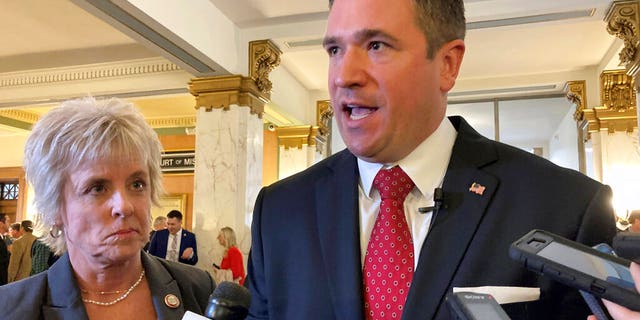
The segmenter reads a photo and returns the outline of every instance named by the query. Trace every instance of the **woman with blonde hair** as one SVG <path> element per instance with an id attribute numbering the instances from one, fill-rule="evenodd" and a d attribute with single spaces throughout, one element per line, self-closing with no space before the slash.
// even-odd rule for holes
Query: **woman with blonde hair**
<path id="1" fill-rule="evenodd" d="M 151 206 L 158 204 L 159 196 L 162 192 L 162 178 L 160 166 L 161 146 L 158 136 L 132 104 L 116 99 L 97 101 L 91 97 L 79 100 L 68 101 L 44 115 L 35 125 L 25 145 L 24 164 L 27 178 L 33 187 L 35 198 L 37 228 L 44 236 L 42 241 L 61 257 L 47 270 L 31 277 L 0 287 L 0 297 L 14 297 L 0 299 L 0 308 L 3 319 L 179 319 L 188 311 L 203 315 L 209 301 L 208 297 L 215 287 L 212 278 L 204 271 L 194 267 L 154 257 L 141 250 L 149 239 Z"/>
<path id="2" fill-rule="evenodd" d="M 223 227 L 217 237 L 219 242 L 225 249 L 220 266 L 214 265 L 214 271 L 217 275 L 216 279 L 223 280 L 227 280 L 220 274 L 227 270 L 231 270 L 232 280 L 242 285 L 244 284 L 245 276 L 245 272 L 243 262 L 243 257 L 241 252 L 237 247 L 237 243 L 235 233 L 233 229 L 229 227 Z"/>

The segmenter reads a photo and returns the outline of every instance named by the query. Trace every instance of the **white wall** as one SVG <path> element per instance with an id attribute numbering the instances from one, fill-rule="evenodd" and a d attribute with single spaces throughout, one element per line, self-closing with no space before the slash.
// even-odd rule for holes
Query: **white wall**
<path id="1" fill-rule="evenodd" d="M 579 170 L 578 145 L 578 133 L 575 120 L 573 118 L 573 107 L 563 119 L 557 130 L 549 141 L 549 159 L 553 162 L 561 166 L 577 170 Z"/>
<path id="2" fill-rule="evenodd" d="M 271 102 L 275 104 L 282 110 L 297 120 L 302 122 L 301 124 L 315 124 L 315 103 L 310 106 L 310 96 L 309 92 L 300 82 L 295 79 L 287 69 L 281 66 L 276 68 L 270 73 L 269 77 L 273 84 L 273 88 L 271 94 Z"/>
<path id="3" fill-rule="evenodd" d="M 23 157 L 24 145 L 27 139 L 27 135 L 17 134 L 16 135 L 6 136 L 0 137 L 0 144 L 1 148 L 2 156 L 0 156 L 0 168 L 5 167 L 22 167 L 23 163 Z"/>

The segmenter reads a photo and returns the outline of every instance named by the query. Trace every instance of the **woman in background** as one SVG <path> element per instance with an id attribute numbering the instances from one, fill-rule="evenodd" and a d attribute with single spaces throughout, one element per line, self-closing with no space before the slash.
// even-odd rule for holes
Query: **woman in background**
<path id="1" fill-rule="evenodd" d="M 219 242 L 225 249 L 219 269 L 224 270 L 231 270 L 233 280 L 241 285 L 244 285 L 245 273 L 243 262 L 243 257 L 241 252 L 237 247 L 236 235 L 233 229 L 229 227 L 223 227 L 217 237 Z M 219 273 L 219 270 L 214 269 L 214 272 Z"/>

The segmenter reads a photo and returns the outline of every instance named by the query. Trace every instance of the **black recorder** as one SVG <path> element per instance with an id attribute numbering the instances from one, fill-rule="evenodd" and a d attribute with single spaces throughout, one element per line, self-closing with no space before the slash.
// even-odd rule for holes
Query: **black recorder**
<path id="1" fill-rule="evenodd" d="M 640 310 L 640 296 L 636 290 L 629 271 L 630 261 L 604 253 L 587 246 L 567 239 L 549 232 L 540 230 L 533 230 L 512 244 L 509 251 L 511 258 L 521 262 L 527 268 L 571 287 L 588 292 L 598 297 L 607 299 L 634 310 Z"/>
<path id="2" fill-rule="evenodd" d="M 506 313 L 491 295 L 487 294 L 482 294 L 470 292 L 459 292 L 455 293 L 452 293 L 447 296 L 446 301 L 450 308 L 453 318 L 457 320 L 508 320 L 510 319 Z"/>

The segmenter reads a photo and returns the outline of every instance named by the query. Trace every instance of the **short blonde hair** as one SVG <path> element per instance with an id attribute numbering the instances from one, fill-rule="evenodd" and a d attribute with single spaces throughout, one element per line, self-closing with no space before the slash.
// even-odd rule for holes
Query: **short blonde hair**
<path id="1" fill-rule="evenodd" d="M 162 189 L 162 180 L 160 164 L 162 147 L 155 132 L 146 122 L 143 116 L 132 104 L 119 99 L 97 100 L 93 96 L 80 99 L 67 101 L 47 113 L 35 124 L 31 133 L 26 142 L 24 157 L 24 166 L 27 178 L 34 190 L 34 201 L 37 211 L 35 219 L 37 223 L 36 227 L 40 233 L 44 235 L 42 241 L 53 249 L 54 253 L 60 255 L 66 251 L 64 227 L 61 223 L 60 214 L 64 207 L 64 198 L 63 191 L 70 172 L 82 164 L 97 159 L 113 159 L 116 155 L 127 158 L 138 158 L 146 164 L 149 172 L 151 202 L 157 206 Z M 50 232 L 56 228 L 60 228 L 60 235 Z"/>

